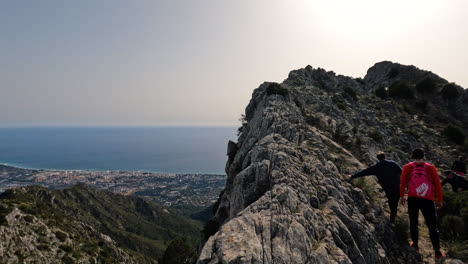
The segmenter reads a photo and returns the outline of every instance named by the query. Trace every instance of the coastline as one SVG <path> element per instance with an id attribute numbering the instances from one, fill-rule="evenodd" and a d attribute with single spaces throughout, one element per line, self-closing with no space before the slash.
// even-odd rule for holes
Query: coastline
<path id="1" fill-rule="evenodd" d="M 199 174 L 225 174 L 224 169 L 227 160 L 226 153 L 227 142 L 236 138 L 236 129 L 229 127 L 182 127 L 86 127 L 55 127 L 33 128 L 16 128 L 0 129 L 0 138 L 4 139 L 0 147 L 0 163 L 20 168 L 31 169 L 74 171 L 136 171 L 156 173 Z"/>
<path id="2" fill-rule="evenodd" d="M 219 174 L 189 174 L 161 173 L 134 171 L 100 171 L 78 170 L 47 170 L 15 167 L 4 163 L 0 163 L 0 193 L 8 189 L 12 189 L 24 187 L 31 185 L 38 185 L 53 189 L 61 189 L 70 187 L 79 184 L 85 184 L 98 189 L 104 190 L 123 195 L 132 195 L 149 198 L 165 206 L 185 206 L 206 207 L 212 204 L 218 199 L 219 193 L 224 187 L 228 176 Z"/>
<path id="3" fill-rule="evenodd" d="M 177 172 L 167 172 L 147 170 L 114 170 L 110 169 L 106 170 L 100 169 L 66 169 L 44 168 L 38 168 L 30 167 L 12 163 L 0 162 L 0 166 L 4 166 L 13 168 L 17 169 L 30 170 L 46 172 L 98 172 L 121 173 L 144 173 L 157 174 L 180 175 L 205 175 L 222 176 L 226 176 L 226 173 L 204 173 L 196 172 L 192 173 L 188 172 L 183 173 Z"/>

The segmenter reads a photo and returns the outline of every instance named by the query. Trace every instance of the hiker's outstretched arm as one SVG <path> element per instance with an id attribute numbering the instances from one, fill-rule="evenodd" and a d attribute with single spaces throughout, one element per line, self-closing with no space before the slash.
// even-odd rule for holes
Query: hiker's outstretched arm
<path id="1" fill-rule="evenodd" d="M 374 165 L 366 169 L 360 171 L 351 176 L 351 180 L 352 179 L 358 178 L 370 175 L 375 175 L 377 168 L 376 170 L 376 165 Z"/>

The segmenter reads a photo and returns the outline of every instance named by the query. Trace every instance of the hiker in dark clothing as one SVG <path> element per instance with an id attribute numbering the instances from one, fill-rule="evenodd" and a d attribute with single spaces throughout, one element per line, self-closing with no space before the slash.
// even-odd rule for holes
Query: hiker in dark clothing
<path id="1" fill-rule="evenodd" d="M 453 192 L 457 192 L 466 191 L 468 190 L 468 180 L 454 172 L 449 170 L 443 172 L 446 177 L 442 182 L 441 184 L 442 186 L 447 183 L 451 184 Z"/>
<path id="2" fill-rule="evenodd" d="M 400 198 L 399 191 L 400 179 L 400 175 L 402 170 L 399 165 L 395 162 L 391 160 L 386 159 L 385 153 L 379 152 L 377 155 L 378 162 L 374 165 L 368 168 L 358 172 L 351 176 L 350 180 L 352 179 L 359 178 L 364 176 L 373 175 L 377 176 L 378 181 L 385 193 L 388 200 L 389 205 L 391 213 L 390 214 L 390 221 L 394 223 L 397 213 L 398 203 Z"/>
<path id="3" fill-rule="evenodd" d="M 459 156 L 458 160 L 455 161 L 450 169 L 462 176 L 465 176 L 466 172 L 467 174 L 466 168 L 466 164 L 465 164 L 463 156 Z"/>

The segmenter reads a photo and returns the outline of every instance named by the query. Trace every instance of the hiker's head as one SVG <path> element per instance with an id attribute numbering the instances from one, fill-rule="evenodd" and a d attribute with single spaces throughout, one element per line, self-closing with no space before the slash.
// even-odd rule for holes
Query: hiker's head
<path id="1" fill-rule="evenodd" d="M 463 161 L 464 159 L 464 157 L 462 156 L 460 156 L 458 157 L 459 161 Z"/>
<path id="2" fill-rule="evenodd" d="M 376 157 L 378 157 L 376 158 L 380 161 L 385 160 L 386 156 L 384 152 L 378 152 Z"/>
<path id="3" fill-rule="evenodd" d="M 454 173 L 450 170 L 446 170 L 445 172 L 444 170 L 444 175 L 450 179 L 454 177 Z"/>
<path id="4" fill-rule="evenodd" d="M 419 149 L 415 149 L 413 152 L 412 157 L 414 159 L 424 159 L 424 152 L 423 150 L 418 148 Z"/>

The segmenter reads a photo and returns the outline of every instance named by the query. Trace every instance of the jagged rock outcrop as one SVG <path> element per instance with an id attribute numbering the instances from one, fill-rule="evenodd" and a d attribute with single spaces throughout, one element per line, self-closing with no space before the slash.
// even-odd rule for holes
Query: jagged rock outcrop
<path id="1" fill-rule="evenodd" d="M 240 130 L 241 134 L 237 143 L 230 142 L 228 150 L 229 159 L 226 165 L 227 184 L 215 208 L 216 212 L 209 226 L 214 227 L 201 252 L 198 263 L 421 263 L 420 256 L 399 239 L 382 208 L 385 204 L 376 199 L 377 193 L 363 190 L 345 181 L 348 174 L 375 160 L 375 153 L 380 150 L 387 151 L 397 162 L 408 162 L 409 152 L 416 147 L 422 147 L 429 150 L 427 157 L 438 166 L 451 162 L 452 155 L 462 152 L 462 147 L 451 142 L 442 135 L 445 124 L 440 120 L 451 120 L 456 127 L 467 129 L 467 91 L 457 86 L 458 97 L 440 99 L 440 91 L 448 82 L 433 74 L 413 67 L 383 61 L 371 68 L 364 79 L 354 79 L 308 66 L 303 69 L 292 71 L 282 84 L 265 83 L 255 90 L 245 113 L 246 122 Z M 376 89 L 385 89 L 397 81 L 405 81 L 414 94 L 414 98 L 398 98 L 382 99 L 375 95 Z M 428 76 L 434 78 L 432 97 L 417 92 L 415 86 Z M 424 109 L 414 106 L 414 101 L 423 99 L 427 101 Z"/>

